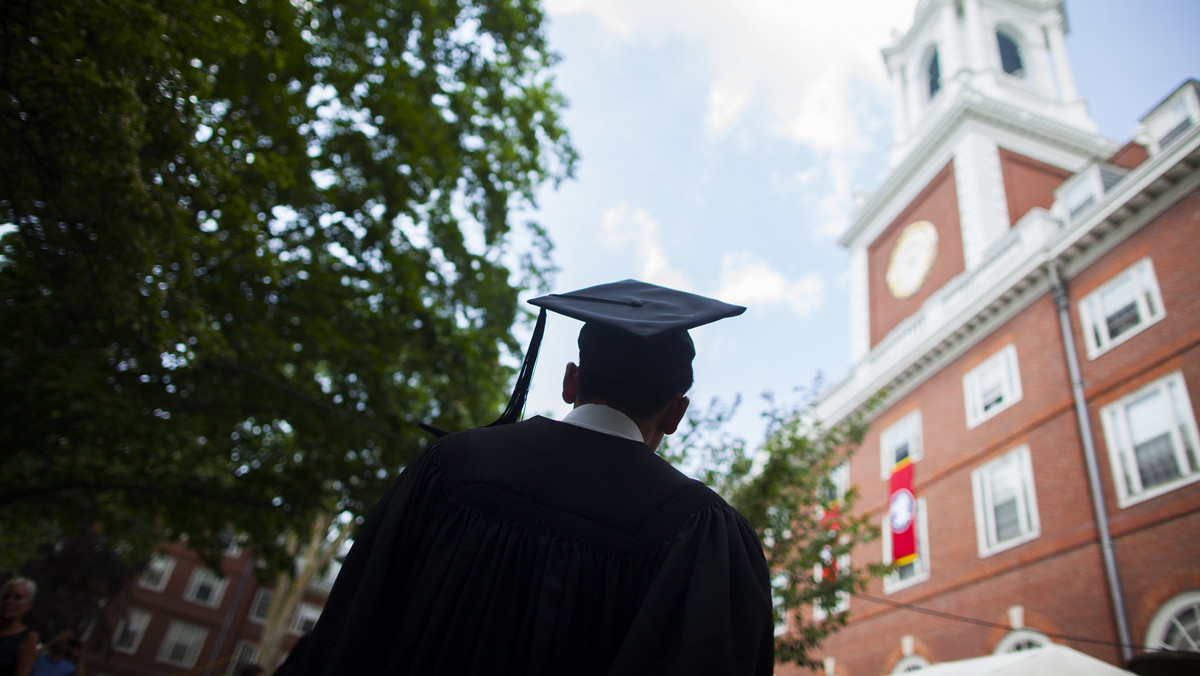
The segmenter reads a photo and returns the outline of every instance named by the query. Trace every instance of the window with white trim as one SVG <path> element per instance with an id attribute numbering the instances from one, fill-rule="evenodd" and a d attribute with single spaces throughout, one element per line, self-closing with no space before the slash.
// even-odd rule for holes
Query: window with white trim
<path id="1" fill-rule="evenodd" d="M 940 90 L 942 86 L 941 75 L 941 70 L 938 50 L 935 48 L 929 52 L 925 62 L 926 86 L 927 98 L 932 100 Z"/>
<path id="2" fill-rule="evenodd" d="M 1085 297 L 1078 303 L 1088 359 L 1094 359 L 1139 333 L 1165 317 L 1165 310 L 1151 259 L 1143 258 Z"/>
<path id="3" fill-rule="evenodd" d="M 1125 507 L 1190 484 L 1200 479 L 1200 440 L 1191 402 L 1181 372 L 1174 372 L 1101 409 L 1101 418 L 1117 490 L 1119 507 Z"/>
<path id="4" fill-rule="evenodd" d="M 971 430 L 1021 400 L 1023 395 L 1015 345 L 1009 344 L 982 362 L 963 377 L 963 384 L 967 426 Z"/>
<path id="5" fill-rule="evenodd" d="M 1200 120 L 1200 101 L 1197 97 L 1197 88 L 1194 82 L 1187 82 L 1177 90 L 1143 119 L 1141 126 L 1149 135 L 1148 151 L 1152 156 L 1170 148 L 1179 140 L 1192 131 Z"/>
<path id="6" fill-rule="evenodd" d="M 776 572 L 771 579 L 771 596 L 773 609 L 774 623 L 774 634 L 776 637 L 786 635 L 788 631 L 788 611 L 783 597 L 781 591 L 786 587 L 788 579 L 786 573 L 782 572 Z"/>
<path id="7" fill-rule="evenodd" d="M 1050 645 L 1052 641 L 1043 633 L 1027 629 L 1017 629 L 1007 634 L 998 644 L 993 653 L 997 655 L 1032 650 Z"/>
<path id="8" fill-rule="evenodd" d="M 201 605 L 214 608 L 219 606 L 228 580 L 219 577 L 212 571 L 206 568 L 195 568 L 184 594 L 185 599 Z"/>
<path id="9" fill-rule="evenodd" d="M 893 468 L 901 459 L 910 458 L 915 463 L 923 458 L 922 424 L 921 413 L 918 408 L 884 430 L 880 436 L 880 445 L 881 479 L 889 479 Z"/>
<path id="10" fill-rule="evenodd" d="M 162 592 L 168 581 L 175 565 L 175 558 L 162 554 L 155 554 L 139 578 L 138 585 L 143 588 L 156 592 Z"/>
<path id="11" fill-rule="evenodd" d="M 996 31 L 997 45 L 1001 68 L 1007 74 L 1024 80 L 1025 70 L 1018 41 L 1007 31 L 1002 29 Z"/>
<path id="12" fill-rule="evenodd" d="M 112 648 L 118 652 L 129 654 L 136 653 L 152 616 L 150 612 L 137 608 L 132 607 L 125 610 L 124 615 L 118 624 L 112 640 Z"/>
<path id="13" fill-rule="evenodd" d="M 251 621 L 260 624 L 265 622 L 273 595 L 272 591 L 268 590 L 260 589 L 256 594 L 248 616 Z"/>
<path id="14" fill-rule="evenodd" d="M 228 530 L 223 530 L 218 536 L 218 542 L 222 548 L 224 556 L 236 558 L 240 553 L 243 536 L 232 531 Z"/>
<path id="15" fill-rule="evenodd" d="M 1148 627 L 1144 644 L 1148 650 L 1164 650 L 1169 651 L 1200 652 L 1200 590 L 1191 590 L 1178 595 L 1166 602 L 1155 614 Z"/>
<path id="16" fill-rule="evenodd" d="M 1023 445 L 973 470 L 972 477 L 979 556 L 984 557 L 1034 539 L 1040 534 L 1040 528 L 1029 447 Z"/>
<path id="17" fill-rule="evenodd" d="M 157 660 L 164 663 L 189 669 L 195 666 L 202 648 L 209 632 L 203 627 L 177 620 L 173 620 L 170 625 L 158 652 Z"/>
<path id="18" fill-rule="evenodd" d="M 927 659 L 918 655 L 910 655 L 901 659 L 896 665 L 890 673 L 905 673 L 919 671 L 932 665 Z"/>
<path id="19" fill-rule="evenodd" d="M 252 642 L 243 640 L 237 644 L 230 664 L 234 667 L 229 673 L 241 673 L 244 668 L 256 664 L 260 653 L 260 646 Z"/>
<path id="20" fill-rule="evenodd" d="M 915 532 L 917 556 L 913 562 L 901 566 L 883 578 L 884 593 L 891 593 L 928 580 L 930 575 L 928 531 L 926 503 L 924 498 L 917 498 L 915 510 Z M 885 512 L 881 529 L 882 536 L 883 564 L 891 564 L 893 560 L 890 520 Z"/>
<path id="21" fill-rule="evenodd" d="M 311 604 L 305 603 L 301 603 L 297 610 L 296 615 L 290 628 L 291 632 L 302 635 L 309 632 L 314 628 L 321 613 L 321 608 Z"/>
<path id="22" fill-rule="evenodd" d="M 850 567 L 850 557 L 848 553 L 838 556 L 835 564 L 832 556 L 827 548 L 822 553 L 823 562 L 813 566 L 813 580 L 819 584 L 824 580 L 826 569 L 832 567 L 833 572 L 842 571 L 848 571 Z M 848 611 L 850 596 L 848 591 L 838 591 L 836 595 L 836 601 L 832 608 L 828 608 L 818 600 L 813 602 L 812 617 L 813 621 L 820 621 L 829 616 Z"/>
<path id="23" fill-rule="evenodd" d="M 828 477 L 828 484 L 821 485 L 821 505 L 830 505 L 841 500 L 846 494 L 849 488 L 849 476 L 848 463 L 844 462 L 833 468 Z"/>

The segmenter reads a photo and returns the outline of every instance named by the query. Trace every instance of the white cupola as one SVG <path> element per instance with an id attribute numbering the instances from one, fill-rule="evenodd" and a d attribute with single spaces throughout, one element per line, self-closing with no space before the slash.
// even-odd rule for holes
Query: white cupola
<path id="1" fill-rule="evenodd" d="M 911 29 L 882 51 L 893 91 L 894 113 L 894 142 L 891 152 L 892 166 L 939 128 L 942 117 L 951 112 L 954 101 L 972 97 L 1008 105 L 1014 109 L 1091 134 L 1098 130 L 1077 94 L 1064 40 L 1068 27 L 1062 0 L 922 0 L 918 3 Z"/>

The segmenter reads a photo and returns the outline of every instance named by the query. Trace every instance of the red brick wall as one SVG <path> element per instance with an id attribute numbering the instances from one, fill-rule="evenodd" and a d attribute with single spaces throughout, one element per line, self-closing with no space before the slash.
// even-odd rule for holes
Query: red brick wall
<path id="1" fill-rule="evenodd" d="M 887 482 L 879 478 L 879 436 L 884 429 L 918 406 L 923 413 L 924 457 L 915 467 L 914 492 L 927 500 L 931 579 L 885 596 L 880 581 L 872 582 L 865 594 L 1006 626 L 1008 606 L 1023 605 L 1027 627 L 1045 632 L 1115 642 L 1117 637 L 1096 531 L 1079 430 L 1073 406 L 1056 308 L 1046 293 L 875 418 L 864 445 L 851 462 L 851 480 L 861 491 L 860 508 L 880 524 L 887 500 Z M 1102 407 L 1171 372 L 1182 371 L 1195 411 L 1200 418 L 1200 271 L 1193 252 L 1200 235 L 1200 193 L 1191 194 L 1069 281 L 1072 327 L 1081 362 L 1091 425 L 1133 642 L 1140 643 L 1156 610 L 1174 595 L 1200 586 L 1200 482 L 1122 509 L 1118 508 L 1099 412 Z M 887 606 L 859 597 L 851 599 L 851 625 L 828 641 L 822 655 L 834 656 L 842 676 L 885 674 L 901 657 L 900 636 L 913 635 L 917 652 L 935 663 L 990 654 L 1007 630 L 954 621 Z M 1037 539 L 981 559 L 978 554 L 970 471 L 1022 443 L 1030 447 L 1041 532 Z M 1167 318 L 1092 361 L 1087 359 L 1078 315 L 1078 300 L 1146 255 L 1152 258 Z M 1022 400 L 971 430 L 966 428 L 961 376 L 1009 343 L 1016 345 L 1023 392 Z M 1121 658 L 1116 646 L 1054 639 L 1113 664 Z M 853 553 L 855 566 L 880 561 L 882 549 L 877 541 Z"/>
<path id="2" fill-rule="evenodd" d="M 870 327 L 870 342 L 873 347 L 903 319 L 917 311 L 926 298 L 946 282 L 964 270 L 960 222 L 954 174 L 954 166 L 952 161 L 940 172 L 911 204 L 868 248 L 868 283 Z M 917 220 L 927 220 L 933 223 L 938 233 L 937 255 L 924 283 L 916 293 L 906 299 L 897 299 L 891 294 L 886 281 L 887 268 L 894 247 L 904 227 Z"/>
<path id="3" fill-rule="evenodd" d="M 1034 207 L 1049 209 L 1054 201 L 1053 191 L 1072 173 L 1059 168 L 1018 154 L 1000 147 L 999 153 L 1010 224 L 1015 223 Z"/>
<path id="4" fill-rule="evenodd" d="M 1135 168 L 1147 159 L 1148 155 L 1146 147 L 1136 142 L 1131 141 L 1111 156 L 1108 160 L 1109 163 L 1129 169 Z"/>
<path id="5" fill-rule="evenodd" d="M 163 591 L 157 592 L 140 587 L 135 578 L 128 587 L 128 605 L 151 612 L 152 618 L 135 653 L 131 655 L 104 649 L 90 649 L 87 658 L 91 673 L 111 673 L 126 676 L 164 676 L 183 673 L 203 674 L 213 662 L 213 653 L 223 625 L 229 621 L 226 633 L 217 654 L 218 665 L 212 667 L 212 674 L 227 674 L 226 658 L 232 655 L 241 640 L 258 643 L 263 625 L 250 620 L 249 615 L 259 587 L 249 563 L 248 553 L 242 550 L 237 557 L 226 556 L 222 558 L 222 567 L 228 581 L 218 608 L 210 608 L 185 600 L 184 593 L 194 570 L 204 565 L 199 558 L 181 543 L 164 544 L 163 551 L 177 561 Z M 177 619 L 206 628 L 209 632 L 194 669 L 188 670 L 157 661 L 157 655 L 172 621 Z M 324 599 L 312 593 L 305 595 L 305 601 L 318 606 L 323 605 Z M 299 637 L 289 634 L 284 640 L 284 651 L 290 650 Z M 110 632 L 116 629 L 119 616 L 111 620 Z M 239 581 L 246 578 L 240 597 L 237 593 Z"/>

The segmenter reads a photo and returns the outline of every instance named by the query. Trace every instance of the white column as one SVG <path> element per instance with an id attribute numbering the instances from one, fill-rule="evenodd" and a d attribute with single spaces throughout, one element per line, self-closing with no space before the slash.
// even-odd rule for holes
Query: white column
<path id="1" fill-rule="evenodd" d="M 962 243 L 965 267 L 970 270 L 984 262 L 983 257 L 989 245 L 1004 236 L 1010 229 L 1009 217 L 999 156 L 999 148 L 994 140 L 973 132 L 962 140 L 954 154 L 955 177 L 962 235 Z"/>
<path id="2" fill-rule="evenodd" d="M 1059 100 L 1063 102 L 1072 102 L 1078 100 L 1078 95 L 1069 62 L 1064 38 L 1063 23 L 1059 21 L 1045 27 L 1049 50 L 1059 90 Z"/>
<path id="3" fill-rule="evenodd" d="M 982 25 L 978 0 L 964 0 L 965 40 L 968 49 L 967 64 L 968 70 L 973 73 L 986 69 L 986 59 L 982 50 L 986 42 Z"/>
<path id="4" fill-rule="evenodd" d="M 947 87 L 951 81 L 957 79 L 960 71 L 967 70 L 962 53 L 962 38 L 955 3 L 951 2 L 943 5 L 936 30 L 943 87 Z"/>

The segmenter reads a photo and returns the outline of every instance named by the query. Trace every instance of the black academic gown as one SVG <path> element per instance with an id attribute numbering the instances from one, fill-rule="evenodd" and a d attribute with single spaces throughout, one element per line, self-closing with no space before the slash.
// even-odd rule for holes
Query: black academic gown
<path id="1" fill-rule="evenodd" d="M 474 429 L 444 437 L 425 450 L 398 478 L 359 532 L 314 631 L 277 673 L 310 675 L 405 674 L 770 674 L 773 667 L 773 627 L 768 570 L 757 534 L 740 515 L 711 490 L 677 471 L 643 444 L 539 417 L 512 425 Z"/>

